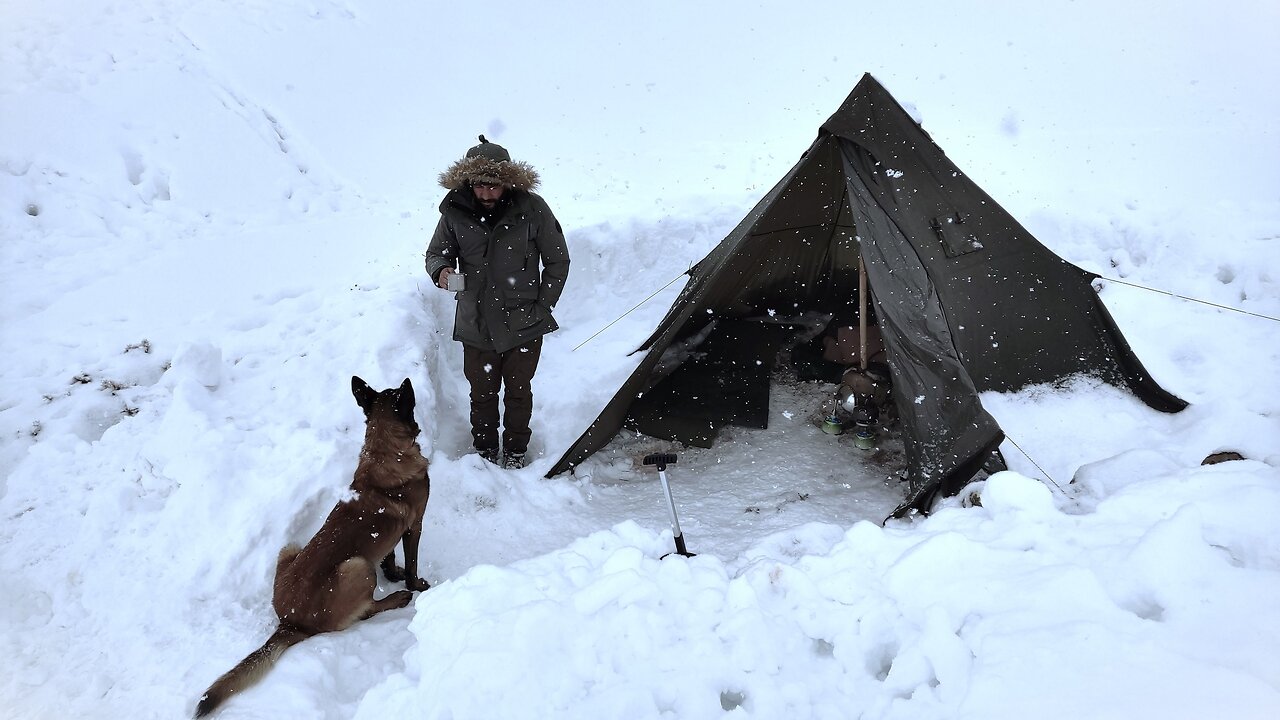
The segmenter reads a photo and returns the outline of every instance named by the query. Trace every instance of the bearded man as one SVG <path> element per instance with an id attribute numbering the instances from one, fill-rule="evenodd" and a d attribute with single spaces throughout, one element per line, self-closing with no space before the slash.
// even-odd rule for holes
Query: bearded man
<path id="1" fill-rule="evenodd" d="M 470 417 L 474 448 L 485 459 L 508 468 L 524 467 L 531 434 L 529 425 L 533 406 L 532 380 L 538 365 L 544 335 L 559 328 L 552 313 L 567 280 L 570 260 L 562 228 L 544 199 L 533 192 L 540 179 L 528 162 L 513 162 L 507 150 L 480 135 L 480 142 L 441 174 L 438 182 L 449 191 L 440 204 L 441 217 L 425 254 L 425 270 L 439 288 L 457 292 L 453 339 L 463 344 L 463 371 L 470 385 Z M 499 394 L 503 400 L 500 419 Z"/>

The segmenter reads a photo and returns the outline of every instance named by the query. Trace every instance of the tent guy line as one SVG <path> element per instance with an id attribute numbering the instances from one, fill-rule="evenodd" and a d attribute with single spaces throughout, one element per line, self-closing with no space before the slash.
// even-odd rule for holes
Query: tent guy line
<path id="1" fill-rule="evenodd" d="M 1064 496 L 1068 496 L 1066 492 L 1038 462 L 1031 456 L 1006 432 L 1003 438 L 1008 441 L 1041 472 L 1046 480 Z"/>
<path id="2" fill-rule="evenodd" d="M 683 271 L 660 288 L 656 290 L 623 314 L 603 327 L 595 333 L 574 347 L 570 352 L 574 352 L 593 340 L 614 325 L 642 306 L 658 294 L 666 289 L 681 277 L 687 274 L 688 271 Z"/>
<path id="3" fill-rule="evenodd" d="M 1099 279 L 1125 285 L 1144 290 L 1177 298 L 1182 300 L 1199 303 L 1213 307 L 1256 317 L 1280 323 L 1280 318 L 1274 317 L 1200 299 L 1190 297 L 1171 292 L 1126 281 L 1099 275 Z"/>

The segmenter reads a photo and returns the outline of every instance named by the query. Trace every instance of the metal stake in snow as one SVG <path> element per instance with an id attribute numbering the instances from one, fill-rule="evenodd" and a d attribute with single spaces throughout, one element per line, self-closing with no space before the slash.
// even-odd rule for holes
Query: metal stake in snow
<path id="1" fill-rule="evenodd" d="M 676 464 L 677 458 L 675 453 L 655 453 L 644 457 L 643 465 L 656 465 L 659 473 L 660 479 L 668 504 L 671 517 L 671 522 L 677 554 L 687 557 L 694 556 L 687 551 L 679 524 L 674 501 L 665 472 L 667 464 Z"/>

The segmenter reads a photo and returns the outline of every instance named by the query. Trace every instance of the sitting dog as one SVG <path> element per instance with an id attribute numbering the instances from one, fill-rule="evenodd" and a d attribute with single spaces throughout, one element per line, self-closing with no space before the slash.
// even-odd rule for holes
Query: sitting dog
<path id="1" fill-rule="evenodd" d="M 428 463 L 416 441 L 420 430 L 414 419 L 415 397 L 409 378 L 398 388 L 376 392 L 358 377 L 352 377 L 352 391 L 367 420 L 364 443 L 351 487 L 351 497 L 338 503 L 314 537 L 304 547 L 288 546 L 279 553 L 274 584 L 273 607 L 279 619 L 278 627 L 266 643 L 213 683 L 199 701 L 195 717 L 205 717 L 231 696 L 259 681 L 286 649 L 313 635 L 344 629 L 379 612 L 407 606 L 414 590 L 427 590 L 429 584 L 418 577 L 418 547 L 429 490 Z M 389 581 L 404 581 L 407 588 L 375 601 L 376 567 L 380 563 Z M 403 540 L 404 570 L 395 565 L 395 546 Z"/>

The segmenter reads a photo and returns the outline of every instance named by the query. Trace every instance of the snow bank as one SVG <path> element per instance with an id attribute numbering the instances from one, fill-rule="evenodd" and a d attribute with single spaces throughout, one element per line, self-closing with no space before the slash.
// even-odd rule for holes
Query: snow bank
<path id="1" fill-rule="evenodd" d="M 784 555 L 759 546 L 739 568 L 707 555 L 660 557 L 670 546 L 631 523 L 579 540 L 562 550 L 504 567 L 479 567 L 419 599 L 410 629 L 418 639 L 404 671 L 366 694 L 356 718 L 412 713 L 426 718 L 535 717 L 756 717 L 1121 717 L 1205 717 L 1231 706 L 1233 717 L 1268 717 L 1279 701 L 1277 673 L 1262 670 L 1280 635 L 1269 600 L 1279 588 L 1280 547 L 1267 519 L 1280 509 L 1276 469 L 1250 464 L 1163 472 L 1096 502 L 1091 513 L 1064 512 L 1041 483 L 1011 472 L 992 476 L 981 489 L 980 506 L 950 508 L 912 526 L 858 523 L 831 545 L 821 527 L 800 528 L 766 543 L 804 548 Z M 1109 463 L 1100 463 L 1091 474 L 1107 475 Z M 1242 519 L 1238 500 L 1254 510 Z"/>

